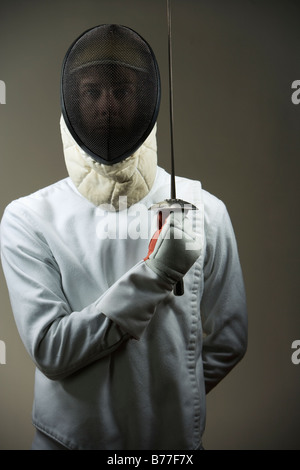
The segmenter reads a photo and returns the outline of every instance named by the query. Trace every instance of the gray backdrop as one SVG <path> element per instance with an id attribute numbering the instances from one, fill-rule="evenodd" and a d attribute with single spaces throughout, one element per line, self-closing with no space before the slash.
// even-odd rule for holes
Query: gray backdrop
<path id="1" fill-rule="evenodd" d="M 300 2 L 289 0 L 173 0 L 175 149 L 177 174 L 201 180 L 204 188 L 223 200 L 227 206 L 235 229 L 246 285 L 249 313 L 249 345 L 246 357 L 224 381 L 208 395 L 207 422 L 204 444 L 207 449 L 300 449 L 299 365 L 291 363 L 291 343 L 300 337 L 299 300 L 299 224 L 298 220 L 299 186 L 299 135 L 300 107 L 292 102 L 292 82 L 300 78 L 299 48 L 300 44 L 299 12 Z M 6 104 L 0 104 L 0 191 L 1 215 L 9 202 L 67 176 L 59 133 L 59 83 L 61 63 L 69 44 L 84 30 L 100 23 L 122 23 L 138 31 L 150 43 L 156 54 L 161 70 L 163 91 L 161 110 L 158 122 L 158 152 L 160 165 L 169 170 L 169 143 L 166 9 L 164 0 L 68 0 L 34 1 L 0 0 L 0 79 L 6 83 Z M 6 364 L 0 365 L 0 449 L 29 449 L 32 438 L 31 411 L 33 395 L 34 367 L 18 335 L 11 310 L 5 282 L 1 271 L 0 338 L 6 344 Z"/>

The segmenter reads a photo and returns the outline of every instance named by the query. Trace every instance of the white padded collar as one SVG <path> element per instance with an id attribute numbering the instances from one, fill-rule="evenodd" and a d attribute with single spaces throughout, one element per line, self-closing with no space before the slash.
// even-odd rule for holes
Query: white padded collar
<path id="1" fill-rule="evenodd" d="M 146 140 L 133 155 L 121 162 L 109 166 L 97 162 L 85 152 L 80 147 L 75 141 L 69 131 L 62 116 L 61 115 L 60 124 L 64 154 L 67 170 L 71 179 L 80 193 L 96 206 L 104 204 L 112 205 L 115 210 L 120 210 L 130 206 L 136 203 L 146 196 L 152 187 L 155 179 L 157 167 L 157 157 L 156 124 Z M 119 196 L 127 196 L 127 207 L 119 206 Z M 124 197 L 121 197 L 122 204 L 124 204 Z"/>

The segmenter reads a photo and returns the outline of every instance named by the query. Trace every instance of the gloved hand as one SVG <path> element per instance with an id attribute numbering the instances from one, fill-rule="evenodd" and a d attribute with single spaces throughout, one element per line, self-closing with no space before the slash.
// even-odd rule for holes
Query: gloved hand
<path id="1" fill-rule="evenodd" d="M 174 211 L 168 216 L 162 228 L 156 231 L 149 243 L 149 250 L 147 256 L 144 260 L 149 267 L 158 275 L 169 283 L 174 284 L 182 278 L 195 262 L 200 255 L 201 251 L 199 237 L 193 232 L 191 223 L 182 211 Z"/>

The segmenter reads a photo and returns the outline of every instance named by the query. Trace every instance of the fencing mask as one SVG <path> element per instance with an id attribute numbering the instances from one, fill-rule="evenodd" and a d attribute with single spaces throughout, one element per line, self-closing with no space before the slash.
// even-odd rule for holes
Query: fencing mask
<path id="1" fill-rule="evenodd" d="M 77 38 L 68 50 L 63 63 L 61 79 L 61 99 L 62 113 L 67 126 L 73 137 L 83 150 L 98 162 L 109 165 L 119 162 L 133 154 L 146 139 L 154 127 L 158 114 L 160 102 L 160 79 L 158 65 L 152 49 L 140 35 L 128 27 L 117 25 L 108 25 L 104 24 L 90 29 Z"/>

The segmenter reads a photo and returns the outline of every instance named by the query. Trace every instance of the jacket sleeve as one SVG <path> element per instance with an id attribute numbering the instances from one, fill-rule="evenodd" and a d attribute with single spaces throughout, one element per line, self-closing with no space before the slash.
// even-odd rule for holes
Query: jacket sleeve
<path id="1" fill-rule="evenodd" d="M 6 209 L 1 222 L 1 260 L 7 284 L 12 308 L 19 333 L 26 349 L 38 368 L 49 378 L 54 380 L 64 378 L 100 358 L 109 354 L 130 338 L 139 339 L 153 316 L 157 304 L 171 291 L 172 286 L 160 279 L 142 260 L 92 303 L 79 311 L 72 311 L 66 299 L 62 288 L 59 268 L 42 234 L 36 232 L 13 202 Z"/>
<path id="2" fill-rule="evenodd" d="M 205 217 L 206 251 L 204 271 L 204 288 L 201 306 L 201 312 L 204 336 L 203 341 L 203 360 L 205 383 L 207 393 L 221 381 L 245 354 L 247 346 L 247 316 L 246 299 L 243 278 L 235 236 L 229 216 L 225 205 L 218 199 L 217 206 L 214 211 L 207 211 Z"/>

